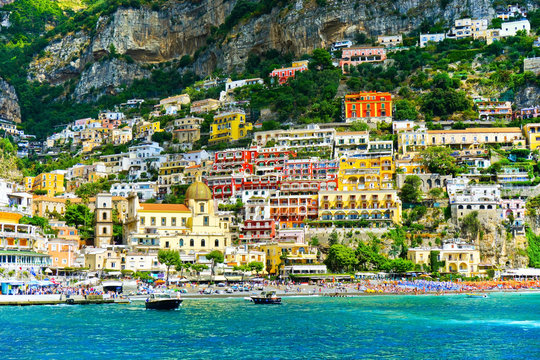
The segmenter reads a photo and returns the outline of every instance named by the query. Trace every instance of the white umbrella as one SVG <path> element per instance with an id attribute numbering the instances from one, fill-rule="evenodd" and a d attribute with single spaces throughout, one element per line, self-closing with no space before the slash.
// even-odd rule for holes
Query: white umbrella
<path id="1" fill-rule="evenodd" d="M 51 274 L 52 273 L 54 272 L 49 268 L 46 268 L 44 272 L 47 273 Z"/>

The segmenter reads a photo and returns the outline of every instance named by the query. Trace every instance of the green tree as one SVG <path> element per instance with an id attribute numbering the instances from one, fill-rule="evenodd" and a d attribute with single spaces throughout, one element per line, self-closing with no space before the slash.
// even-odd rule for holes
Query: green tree
<path id="1" fill-rule="evenodd" d="M 405 272 L 413 270 L 415 266 L 413 262 L 409 260 L 399 258 L 387 262 L 385 265 L 385 270 L 389 272 L 396 273 L 405 273 Z"/>
<path id="2" fill-rule="evenodd" d="M 395 103 L 394 120 L 416 120 L 418 117 L 418 112 L 413 102 L 409 100 L 397 100 Z"/>
<path id="3" fill-rule="evenodd" d="M 445 266 L 445 262 L 443 261 L 439 261 L 438 258 L 441 252 L 433 250 L 431 251 L 430 252 L 430 267 L 431 273 L 435 273 L 439 272 L 439 269 Z"/>
<path id="4" fill-rule="evenodd" d="M 540 268 L 540 236 L 535 235 L 529 228 L 526 235 L 528 243 L 527 253 L 529 258 L 529 266 L 535 268 Z"/>
<path id="5" fill-rule="evenodd" d="M 422 183 L 420 177 L 413 175 L 407 176 L 401 189 L 399 193 L 400 199 L 405 203 L 419 203 L 422 198 L 422 192 L 420 188 Z"/>
<path id="6" fill-rule="evenodd" d="M 456 164 L 455 158 L 452 155 L 452 150 L 449 148 L 441 146 L 432 146 L 434 147 L 429 147 L 422 151 L 421 150 L 420 156 L 422 160 L 423 165 L 426 166 L 431 173 L 435 173 L 443 175 L 455 175 L 461 170 Z"/>
<path id="7" fill-rule="evenodd" d="M 480 231 L 480 226 L 481 228 L 480 222 L 478 219 L 478 211 L 473 211 L 465 216 L 462 220 L 461 223 L 461 228 L 462 234 L 469 236 L 471 238 L 475 239 L 478 235 Z"/>
<path id="8" fill-rule="evenodd" d="M 328 267 L 331 271 L 340 273 L 345 272 L 353 271 L 358 263 L 358 259 L 356 258 L 355 251 L 343 245 L 335 244 L 330 247 L 327 257 L 324 262 Z"/>
<path id="9" fill-rule="evenodd" d="M 180 265 L 180 256 L 178 252 L 179 251 L 171 250 L 167 250 L 163 249 L 158 251 L 158 259 L 159 263 L 165 265 L 166 267 L 166 286 L 168 286 L 169 282 L 169 272 L 170 268 L 174 266 L 175 268 L 179 263 Z"/>
<path id="10" fill-rule="evenodd" d="M 312 70 L 332 69 L 333 67 L 331 54 L 323 48 L 318 48 L 313 50 L 309 64 L 309 68 Z"/>
<path id="11" fill-rule="evenodd" d="M 339 235 L 335 229 L 334 229 L 330 235 L 329 238 L 329 245 L 332 246 L 338 244 L 339 239 Z"/>
<path id="12" fill-rule="evenodd" d="M 212 270 L 212 276 L 214 275 L 215 265 L 218 263 L 223 263 L 224 261 L 224 256 L 222 252 L 218 250 L 214 250 L 207 254 L 206 257 L 207 259 L 211 261 L 212 261 L 211 272 Z"/>
<path id="13" fill-rule="evenodd" d="M 204 270 L 208 269 L 208 266 L 204 264 L 192 264 L 191 267 L 197 274 L 198 278 L 198 281 L 200 278 L 200 273 Z"/>
<path id="14" fill-rule="evenodd" d="M 350 129 L 352 131 L 368 131 L 369 129 L 369 125 L 366 123 L 358 120 L 356 121 L 355 121 L 351 124 Z"/>
<path id="15" fill-rule="evenodd" d="M 251 271 L 255 271 L 257 275 L 258 276 L 260 272 L 264 269 L 264 264 L 261 262 L 254 261 L 249 263 L 248 262 L 247 266 Z"/>

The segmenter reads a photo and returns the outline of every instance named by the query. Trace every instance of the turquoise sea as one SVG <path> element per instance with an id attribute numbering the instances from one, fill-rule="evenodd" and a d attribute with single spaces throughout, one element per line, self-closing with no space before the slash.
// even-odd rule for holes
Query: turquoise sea
<path id="1" fill-rule="evenodd" d="M 290 359 L 540 359 L 540 294 L 508 294 L 494 294 L 486 299 L 470 299 L 462 295 L 440 296 L 377 296 L 354 298 L 283 298 L 284 305 L 254 305 L 242 299 L 220 299 L 202 300 L 186 299 L 179 310 L 167 312 L 144 310 L 144 304 L 116 305 L 0 307 L 0 349 L 1 359 Z"/>

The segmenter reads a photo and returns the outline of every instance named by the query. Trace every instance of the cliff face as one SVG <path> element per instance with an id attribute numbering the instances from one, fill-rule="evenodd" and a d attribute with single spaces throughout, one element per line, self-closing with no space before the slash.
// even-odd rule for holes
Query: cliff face
<path id="1" fill-rule="evenodd" d="M 14 87 L 9 84 L 0 77 L 0 118 L 2 118 L 20 123 L 21 121 L 21 115 L 20 108 L 18 102 L 18 98 L 16 93 Z"/>
<path id="2" fill-rule="evenodd" d="M 250 52 L 258 53 L 273 48 L 298 55 L 309 53 L 315 48 L 321 47 L 328 48 L 332 42 L 353 37 L 356 32 L 363 32 L 372 36 L 401 33 L 415 29 L 426 19 L 443 19 L 447 21 L 458 18 L 464 13 L 477 17 L 490 17 L 495 13 L 489 0 L 476 0 L 465 2 L 453 0 L 442 10 L 439 1 L 429 0 L 425 1 L 415 0 L 402 1 L 364 2 L 356 0 L 331 1 L 326 7 L 317 7 L 314 1 L 298 1 L 291 11 L 274 9 L 271 14 L 261 16 L 241 25 L 227 39 L 224 46 L 210 49 L 221 61 L 221 66 L 228 70 L 240 69 Z M 204 70 L 206 58 L 196 63 L 198 70 Z"/>
<path id="3" fill-rule="evenodd" d="M 199 55 L 193 65 L 193 70 L 201 75 L 207 75 L 217 67 L 226 71 L 241 70 L 250 53 L 258 54 L 269 49 L 291 52 L 298 56 L 309 52 L 318 47 L 327 47 L 334 41 L 351 37 L 359 31 L 375 36 L 381 34 L 393 34 L 414 29 L 425 19 L 450 21 L 465 14 L 475 17 L 491 17 L 494 11 L 490 0 L 451 1 L 442 9 L 439 0 L 408 0 L 404 1 L 386 0 L 379 2 L 352 0 L 329 0 L 327 6 L 319 8 L 313 0 L 299 0 L 290 7 L 279 9 L 275 8 L 271 13 L 258 16 L 242 22 L 229 33 L 223 43 L 216 43 L 206 46 L 212 27 L 219 27 L 234 8 L 237 0 L 202 0 L 198 2 L 186 1 L 169 1 L 156 12 L 148 8 L 132 9 L 120 8 L 110 16 L 100 18 L 93 38 L 82 32 L 52 42 L 45 50 L 45 56 L 35 59 L 30 67 L 30 78 L 55 84 L 77 77 L 93 62 L 108 54 L 113 49 L 117 54 L 130 56 L 139 67 L 149 63 L 158 63 L 179 59 L 185 55 L 193 56 L 199 50 Z M 76 96 L 86 95 L 85 90 L 113 86 L 95 78 L 84 77 L 78 82 Z M 137 71 L 124 71 L 122 80 L 117 76 L 115 82 L 125 84 L 130 83 Z"/>
<path id="4" fill-rule="evenodd" d="M 133 80 L 144 78 L 150 76 L 150 71 L 143 69 L 135 64 L 131 64 L 119 59 L 114 59 L 110 60 L 106 60 L 94 63 L 88 68 L 82 72 L 80 79 L 73 93 L 73 98 L 83 101 L 95 101 L 104 94 L 114 95 L 120 91 L 120 87 L 124 85 L 130 85 Z"/>

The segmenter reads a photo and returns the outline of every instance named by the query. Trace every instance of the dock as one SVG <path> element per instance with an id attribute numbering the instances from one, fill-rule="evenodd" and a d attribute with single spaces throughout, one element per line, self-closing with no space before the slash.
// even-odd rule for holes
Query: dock
<path id="1" fill-rule="evenodd" d="M 104 304 L 115 303 L 115 299 L 104 299 L 102 295 L 87 295 L 89 296 L 76 295 L 68 296 L 64 295 L 53 295 L 0 295 L 0 306 L 22 306 L 45 305 L 62 305 L 60 304 L 75 305 Z"/>

